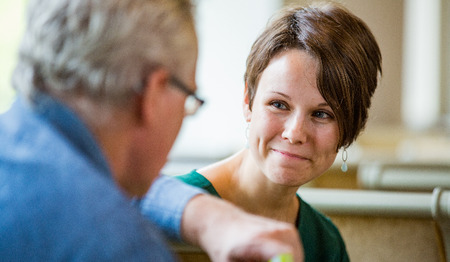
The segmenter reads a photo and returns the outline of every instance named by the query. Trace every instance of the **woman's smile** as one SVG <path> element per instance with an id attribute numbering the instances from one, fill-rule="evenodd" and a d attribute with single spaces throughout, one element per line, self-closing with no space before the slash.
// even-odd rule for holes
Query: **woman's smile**
<path id="1" fill-rule="evenodd" d="M 279 155 L 280 155 L 285 158 L 292 160 L 297 160 L 310 161 L 310 159 L 302 155 L 303 154 L 294 153 L 287 151 L 275 149 L 271 149 L 271 150 Z"/>

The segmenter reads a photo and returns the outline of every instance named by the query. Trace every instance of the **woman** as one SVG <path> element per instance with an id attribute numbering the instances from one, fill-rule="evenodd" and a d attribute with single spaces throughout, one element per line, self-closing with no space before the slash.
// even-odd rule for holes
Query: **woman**
<path id="1" fill-rule="evenodd" d="M 375 39 L 365 23 L 342 7 L 334 4 L 324 4 L 305 8 L 299 7 L 283 9 L 274 19 L 254 43 L 247 61 L 247 69 L 245 74 L 244 115 L 248 125 L 248 147 L 224 160 L 180 177 L 183 181 L 200 187 L 241 207 L 248 212 L 296 224 L 304 244 L 305 261 L 348 261 L 348 256 L 340 233 L 331 221 L 303 201 L 296 193 L 299 187 L 324 173 L 333 163 L 340 147 L 347 148 L 356 138 L 365 125 L 371 98 L 376 88 L 378 77 L 381 72 L 381 54 Z"/>

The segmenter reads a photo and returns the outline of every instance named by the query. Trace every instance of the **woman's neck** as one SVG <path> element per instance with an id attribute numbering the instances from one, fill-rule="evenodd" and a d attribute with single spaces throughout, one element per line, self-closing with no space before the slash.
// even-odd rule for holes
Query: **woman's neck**
<path id="1" fill-rule="evenodd" d="M 295 223 L 298 214 L 299 206 L 299 201 L 296 195 L 298 189 L 275 184 L 268 179 L 257 166 L 250 154 L 248 150 L 242 150 L 229 158 L 203 169 L 198 171 L 209 179 L 221 197 L 239 206 L 250 213 L 274 219 L 291 223 Z"/>

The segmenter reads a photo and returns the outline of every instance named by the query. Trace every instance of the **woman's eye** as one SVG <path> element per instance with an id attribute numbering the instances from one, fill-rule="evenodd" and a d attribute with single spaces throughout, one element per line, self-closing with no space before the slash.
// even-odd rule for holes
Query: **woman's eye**
<path id="1" fill-rule="evenodd" d="M 324 119 L 331 119 L 333 118 L 332 115 L 329 114 L 329 113 L 322 111 L 317 111 L 313 113 L 313 116 L 317 118 Z"/>
<path id="2" fill-rule="evenodd" d="M 278 109 L 281 109 L 286 110 L 287 108 L 286 104 L 280 101 L 274 101 L 270 103 L 270 105 Z"/>

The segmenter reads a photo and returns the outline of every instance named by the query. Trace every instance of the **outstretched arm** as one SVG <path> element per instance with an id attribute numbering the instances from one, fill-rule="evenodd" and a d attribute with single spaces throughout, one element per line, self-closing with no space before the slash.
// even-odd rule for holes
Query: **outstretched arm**
<path id="1" fill-rule="evenodd" d="M 181 227 L 183 239 L 190 243 L 202 247 L 208 254 L 213 261 L 267 261 L 277 255 L 285 253 L 293 254 L 294 261 L 303 261 L 303 250 L 298 232 L 292 225 L 257 216 L 248 214 L 225 201 L 208 195 L 198 195 L 191 200 L 186 207 L 183 215 Z"/>
<path id="2" fill-rule="evenodd" d="M 271 257 L 283 253 L 293 254 L 295 261 L 303 261 L 303 251 L 298 232 L 292 225 L 248 214 L 227 202 L 203 193 L 200 189 L 187 185 L 176 179 L 163 176 L 156 179 L 149 192 L 140 204 L 142 213 L 161 228 L 170 237 L 183 240 L 191 244 L 201 246 L 214 261 L 268 261 Z"/>

